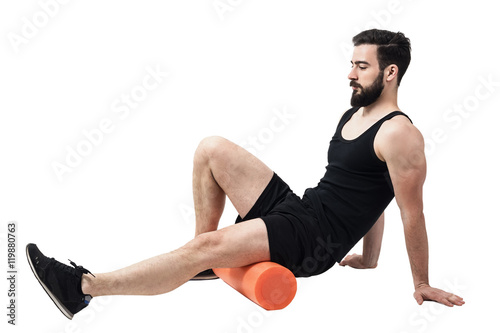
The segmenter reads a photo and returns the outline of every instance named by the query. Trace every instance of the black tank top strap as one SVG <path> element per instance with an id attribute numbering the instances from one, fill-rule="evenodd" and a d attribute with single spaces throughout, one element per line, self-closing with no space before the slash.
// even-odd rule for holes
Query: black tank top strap
<path id="1" fill-rule="evenodd" d="M 361 135 L 357 138 L 361 138 L 363 137 L 371 141 L 371 145 L 373 146 L 373 143 L 376 135 L 383 123 L 391 119 L 396 116 L 401 115 L 405 116 L 406 117 L 411 121 L 411 120 L 407 115 L 400 111 L 393 111 L 380 119 L 373 125 Z"/>
<path id="2" fill-rule="evenodd" d="M 387 120 L 391 119 L 396 116 L 401 115 L 407 117 L 410 122 L 413 123 L 409 116 L 404 113 L 400 111 L 393 111 L 381 119 L 379 121 L 383 122 Z"/>
<path id="3" fill-rule="evenodd" d="M 344 125 L 349 121 L 355 112 L 356 112 L 361 108 L 359 107 L 354 107 L 344 112 L 338 124 L 336 131 L 336 133 L 340 133 L 339 132 Z"/>

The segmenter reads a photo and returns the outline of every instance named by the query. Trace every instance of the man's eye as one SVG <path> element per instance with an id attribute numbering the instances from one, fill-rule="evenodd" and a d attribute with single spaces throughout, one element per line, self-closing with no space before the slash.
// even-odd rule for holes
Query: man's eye
<path id="1" fill-rule="evenodd" d="M 362 70 L 364 70 L 368 68 L 366 67 L 360 67 L 362 66 L 358 67 Z"/>

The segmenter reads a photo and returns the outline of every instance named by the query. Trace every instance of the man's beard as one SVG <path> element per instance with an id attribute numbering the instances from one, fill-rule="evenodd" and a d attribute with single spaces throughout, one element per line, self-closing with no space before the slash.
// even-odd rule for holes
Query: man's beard
<path id="1" fill-rule="evenodd" d="M 377 77 L 371 85 L 363 89 L 359 84 L 354 81 L 351 81 L 350 85 L 359 88 L 353 91 L 351 99 L 351 103 L 352 107 L 364 107 L 369 105 L 375 102 L 380 96 L 382 92 L 384 87 L 383 80 L 384 72 L 380 71 L 379 75 Z"/>

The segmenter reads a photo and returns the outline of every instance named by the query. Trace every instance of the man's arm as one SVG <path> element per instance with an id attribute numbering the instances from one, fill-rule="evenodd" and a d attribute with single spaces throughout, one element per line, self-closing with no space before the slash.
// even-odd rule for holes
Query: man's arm
<path id="1" fill-rule="evenodd" d="M 413 277 L 415 290 L 414 297 L 420 305 L 426 300 L 436 301 L 448 306 L 461 305 L 465 302 L 460 297 L 435 288 L 430 287 L 428 275 L 428 243 L 423 210 L 423 186 L 426 174 L 426 163 L 424 151 L 424 141 L 420 132 L 405 119 L 401 118 L 395 121 L 386 123 L 380 137 L 376 138 L 375 147 L 377 155 L 386 161 L 394 189 L 396 201 L 400 209 L 403 223 L 406 245 Z"/>
<path id="2" fill-rule="evenodd" d="M 374 225 L 367 234 L 363 238 L 363 255 L 353 254 L 347 256 L 340 262 L 339 266 L 350 266 L 354 268 L 363 269 L 372 268 L 376 268 L 378 263 L 378 259 L 380 254 L 383 234 L 384 228 L 384 214 L 382 214 Z"/>

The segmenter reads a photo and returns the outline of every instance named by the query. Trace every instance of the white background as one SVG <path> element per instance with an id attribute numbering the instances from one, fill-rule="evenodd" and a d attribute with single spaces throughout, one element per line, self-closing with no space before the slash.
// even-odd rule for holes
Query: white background
<path id="1" fill-rule="evenodd" d="M 1 327 L 13 332 L 111 332 L 138 330 L 152 332 L 301 332 L 308 331 L 417 333 L 426 332 L 469 332 L 480 327 L 497 327 L 498 272 L 497 267 L 499 222 L 498 211 L 498 142 L 500 82 L 497 11 L 491 1 L 309 1 L 204 0 L 200 1 L 68 1 L 55 7 L 53 0 L 2 2 L 0 10 L 0 159 L 1 267 L 6 267 L 6 230 L 8 221 L 18 221 L 19 266 L 17 327 L 6 324 L 7 280 L 0 280 Z M 192 157 L 198 142 L 207 135 L 220 135 L 243 145 L 251 137 L 261 138 L 256 154 L 300 193 L 315 185 L 324 173 L 328 144 L 340 116 L 349 106 L 350 91 L 347 78 L 350 67 L 349 47 L 352 36 L 364 29 L 373 27 L 405 32 L 413 44 L 412 62 L 401 86 L 399 104 L 425 136 L 427 144 L 428 170 L 424 201 L 430 244 L 430 284 L 463 295 L 467 305 L 450 309 L 429 302 L 419 307 L 412 297 L 413 287 L 398 210 L 394 201 L 387 210 L 383 249 L 377 270 L 361 271 L 337 266 L 321 276 L 300 280 L 296 298 L 287 309 L 276 312 L 265 312 L 220 281 L 187 284 L 169 294 L 152 297 L 95 298 L 90 307 L 69 321 L 58 311 L 34 279 L 22 252 L 27 242 L 37 243 L 44 253 L 65 262 L 67 257 L 95 272 L 110 271 L 181 246 L 194 236 L 191 188 Z M 109 119 L 114 126 L 75 167 L 58 179 L 53 163 L 65 164 L 69 148 L 75 149 L 86 140 L 83 131 L 96 130 L 103 119 Z M 139 90 L 149 68 L 169 73 L 126 117 L 114 111 L 121 96 Z M 277 111 L 293 115 L 275 132 L 268 129 Z M 220 225 L 232 224 L 236 213 L 229 203 Z"/>

